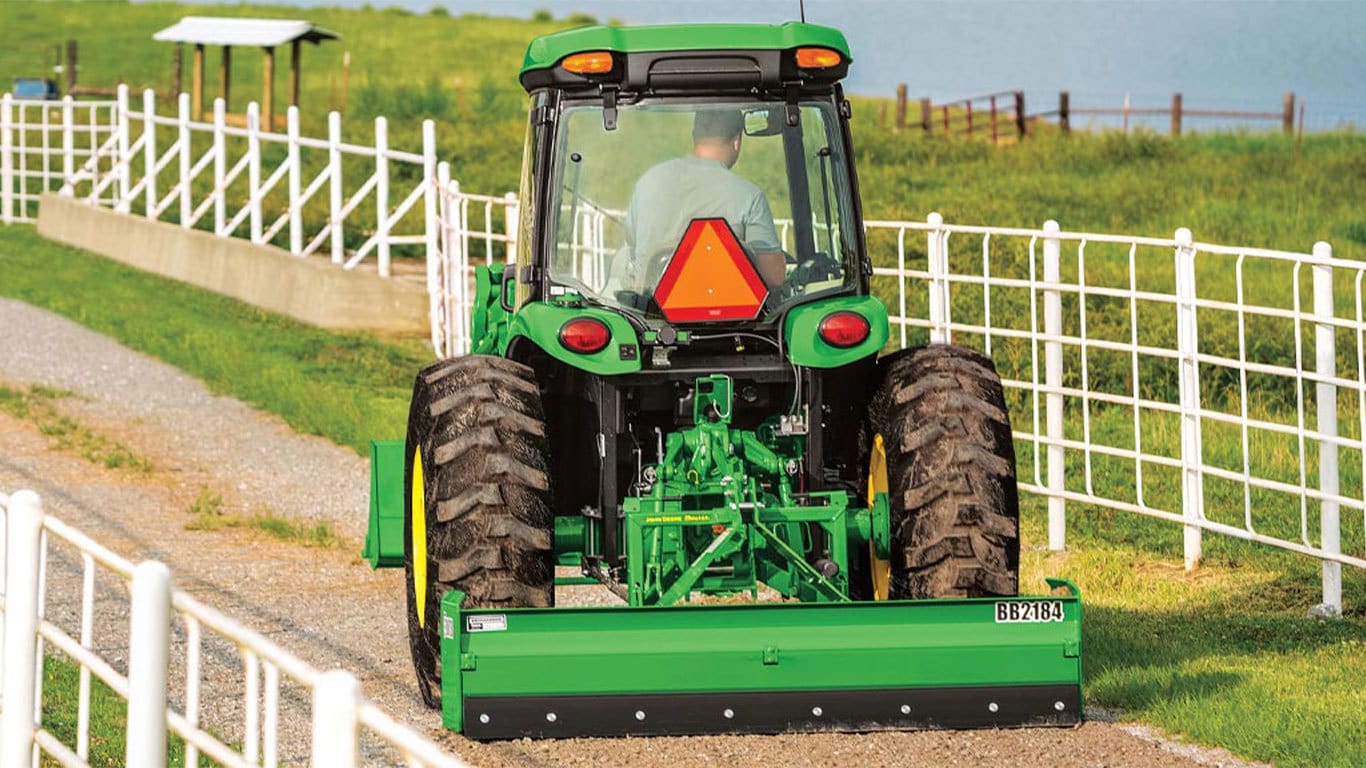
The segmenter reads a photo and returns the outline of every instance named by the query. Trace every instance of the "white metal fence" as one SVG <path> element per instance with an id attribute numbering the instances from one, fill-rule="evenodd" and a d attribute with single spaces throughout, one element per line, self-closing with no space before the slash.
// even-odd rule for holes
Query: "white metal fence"
<path id="1" fill-rule="evenodd" d="M 92 675 L 127 702 L 123 764 L 137 768 L 167 765 L 168 734 L 183 740 L 184 766 L 199 766 L 200 756 L 226 768 L 273 766 L 307 757 L 308 764 L 322 768 L 347 768 L 375 761 L 361 757 L 361 744 L 373 744 L 409 765 L 455 768 L 465 765 L 363 698 L 357 678 L 343 670 L 319 671 L 243 625 L 172 586 L 169 570 L 157 561 L 130 562 L 44 511 L 37 494 L 22 490 L 8 497 L 0 493 L 0 509 L 5 515 L 0 571 L 3 575 L 3 665 L 0 674 L 0 768 L 29 768 L 40 763 L 87 767 L 91 754 Z M 43 723 L 43 666 L 46 644 L 80 668 L 74 743 L 65 743 Z M 48 618 L 45 602 L 50 583 L 49 544 L 56 544 L 80 561 L 79 628 L 74 634 Z M 125 670 L 111 651 L 109 637 L 96 638 L 97 577 L 130 591 Z M 223 711 L 205 711 L 205 648 L 216 639 L 236 650 L 241 664 L 241 697 L 211 698 Z M 281 743 L 282 717 L 309 723 L 312 745 Z M 169 688 L 171 668 L 185 680 L 181 707 L 167 702 L 181 697 Z M 184 659 L 172 659 L 172 630 L 183 632 Z M 240 744 L 219 735 L 226 728 L 240 735 Z M 239 708 L 240 723 L 226 723 Z"/>
<path id="2" fill-rule="evenodd" d="M 114 164 L 114 141 L 118 124 L 117 103 L 112 101 L 74 101 L 69 97 L 61 101 L 14 100 L 7 94 L 0 97 L 0 223 L 28 222 L 33 220 L 39 196 L 44 192 L 54 192 L 66 187 L 73 195 L 78 187 L 87 199 L 107 205 L 115 202 L 107 191 L 102 195 L 91 194 L 94 179 L 109 173 Z"/>
<path id="3" fill-rule="evenodd" d="M 1327 242 L 1301 253 L 1197 243 L 1185 228 L 1170 239 L 1064 232 L 1052 221 L 1039 230 L 950 225 L 933 213 L 926 222 L 866 222 L 876 263 L 874 285 L 891 309 L 894 334 L 900 345 L 949 341 L 979 348 L 995 360 L 1007 387 L 1020 457 L 1021 489 L 1048 498 L 1050 548 L 1065 547 L 1065 502 L 1144 515 L 1182 524 L 1186 565 L 1192 568 L 1202 556 L 1202 532 L 1209 531 L 1313 556 L 1323 561 L 1323 604 L 1329 612 L 1341 610 L 1341 565 L 1366 568 L 1366 442 L 1366 325 L 1363 321 L 1363 262 L 1335 259 Z"/>

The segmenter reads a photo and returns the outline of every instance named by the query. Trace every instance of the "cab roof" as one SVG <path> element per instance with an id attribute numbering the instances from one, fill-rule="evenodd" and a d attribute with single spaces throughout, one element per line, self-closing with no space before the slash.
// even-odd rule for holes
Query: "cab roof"
<path id="1" fill-rule="evenodd" d="M 579 52 L 604 50 L 625 54 L 670 51 L 733 50 L 787 50 L 805 46 L 819 46 L 836 50 L 848 61 L 852 60 L 847 42 L 842 32 L 833 28 L 798 22 L 787 22 L 780 25 L 745 24 L 684 24 L 624 27 L 588 26 L 554 33 L 535 38 L 528 46 L 520 73 L 524 83 L 527 72 L 554 67 L 567 56 Z"/>

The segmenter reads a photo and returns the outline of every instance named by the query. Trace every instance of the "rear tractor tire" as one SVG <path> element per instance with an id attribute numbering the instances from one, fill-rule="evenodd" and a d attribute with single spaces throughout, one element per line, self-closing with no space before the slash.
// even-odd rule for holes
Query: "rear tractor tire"
<path id="1" fill-rule="evenodd" d="M 419 373 L 413 390 L 406 441 L 404 551 L 410 647 L 422 697 L 427 706 L 439 707 L 441 692 L 440 647 L 440 599 L 453 588 L 464 593 L 463 608 L 547 607 L 553 604 L 553 510 L 550 500 L 548 448 L 542 399 L 530 368 L 497 356 L 467 356 L 433 364 Z"/>
<path id="2" fill-rule="evenodd" d="M 884 376 L 873 401 L 870 416 L 873 430 L 884 439 L 891 519 L 890 599 L 1011 596 L 1017 595 L 1019 566 L 1018 507 L 1014 449 L 1001 381 L 990 359 L 973 351 L 949 345 L 932 345 L 908 350 L 884 360 Z"/>

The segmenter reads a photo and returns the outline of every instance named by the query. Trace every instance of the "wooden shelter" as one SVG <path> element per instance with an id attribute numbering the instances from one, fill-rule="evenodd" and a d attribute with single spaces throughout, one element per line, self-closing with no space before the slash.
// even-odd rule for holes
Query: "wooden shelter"
<path id="1" fill-rule="evenodd" d="M 339 39 L 339 35 L 302 20 L 295 20 L 186 16 L 175 24 L 154 34 L 153 40 L 194 45 L 191 93 L 192 114 L 198 117 L 204 114 L 205 47 L 209 45 L 223 46 L 219 76 L 219 95 L 229 104 L 231 59 L 231 49 L 236 46 L 260 47 L 264 53 L 263 76 L 263 95 L 260 103 L 263 129 L 269 131 L 273 123 L 274 96 L 275 48 L 288 43 L 290 47 L 290 104 L 298 106 L 301 62 L 301 42 L 317 44 L 324 40 Z"/>

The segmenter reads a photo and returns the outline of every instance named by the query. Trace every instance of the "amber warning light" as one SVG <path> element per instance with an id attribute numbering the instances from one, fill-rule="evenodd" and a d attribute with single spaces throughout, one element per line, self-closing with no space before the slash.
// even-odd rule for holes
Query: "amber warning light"
<path id="1" fill-rule="evenodd" d="M 767 288 L 724 218 L 692 220 L 655 289 L 655 298 L 667 320 L 674 323 L 740 320 L 752 320 L 757 316 L 768 294 Z"/>
<path id="2" fill-rule="evenodd" d="M 565 70 L 577 74 L 602 74 L 610 72 L 613 67 L 613 58 L 610 51 L 593 51 L 574 54 L 565 58 L 561 65 Z"/>
<path id="3" fill-rule="evenodd" d="M 815 47 L 804 47 L 796 49 L 796 62 L 799 68 L 806 69 L 823 69 L 837 66 L 843 58 L 840 53 L 832 49 Z"/>

